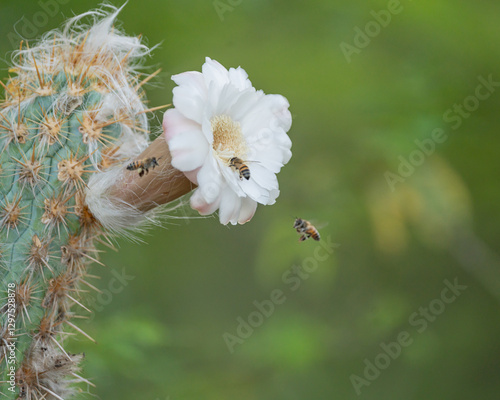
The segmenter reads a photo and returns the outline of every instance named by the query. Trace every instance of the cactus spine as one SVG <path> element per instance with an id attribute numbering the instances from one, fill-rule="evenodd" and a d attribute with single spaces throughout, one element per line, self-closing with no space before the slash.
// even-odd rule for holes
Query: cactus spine
<path id="1" fill-rule="evenodd" d="M 90 210 L 87 201 L 89 177 L 124 165 L 143 151 L 148 145 L 148 125 L 144 94 L 137 70 L 140 62 L 149 51 L 137 38 L 124 36 L 112 26 L 118 10 L 112 8 L 109 13 L 98 10 L 71 19 L 63 29 L 47 33 L 35 46 L 22 45 L 13 55 L 12 76 L 4 83 L 5 97 L 0 109 L 0 211 L 1 277 L 0 296 L 3 305 L 0 322 L 0 371 L 3 383 L 1 392 L 10 398 L 37 399 L 65 399 L 74 392 L 70 382 L 89 382 L 78 374 L 78 365 L 83 356 L 64 351 L 64 343 L 70 333 L 88 335 L 79 328 L 75 319 L 88 311 L 81 296 L 82 288 L 93 289 L 87 270 L 90 263 L 98 259 L 95 241 L 108 242 L 101 224 Z M 93 19 L 89 26 L 82 25 L 82 16 Z M 16 388 L 10 387 L 14 375 Z"/>

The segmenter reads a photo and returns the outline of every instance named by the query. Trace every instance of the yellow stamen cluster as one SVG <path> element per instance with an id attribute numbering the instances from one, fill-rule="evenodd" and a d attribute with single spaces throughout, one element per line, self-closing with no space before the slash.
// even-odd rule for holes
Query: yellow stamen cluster
<path id="1" fill-rule="evenodd" d="M 219 157 L 227 162 L 233 157 L 245 158 L 247 151 L 247 145 L 244 139 L 239 122 L 235 121 L 230 117 L 226 115 L 220 115 L 212 118 L 211 123 L 213 135 L 213 149 Z"/>

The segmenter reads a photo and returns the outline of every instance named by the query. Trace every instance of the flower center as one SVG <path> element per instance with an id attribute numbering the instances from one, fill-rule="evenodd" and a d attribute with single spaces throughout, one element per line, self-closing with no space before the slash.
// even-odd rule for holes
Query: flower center
<path id="1" fill-rule="evenodd" d="M 228 115 L 220 115 L 212 118 L 211 123 L 213 135 L 213 148 L 219 158 L 227 162 L 233 157 L 238 157 L 244 159 L 247 152 L 247 145 L 244 139 L 239 122 L 232 120 Z"/>

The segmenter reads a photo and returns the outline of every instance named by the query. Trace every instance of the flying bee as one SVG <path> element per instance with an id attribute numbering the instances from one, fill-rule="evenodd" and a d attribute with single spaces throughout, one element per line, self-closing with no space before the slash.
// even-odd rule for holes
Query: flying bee
<path id="1" fill-rule="evenodd" d="M 240 181 L 244 178 L 247 180 L 251 179 L 250 178 L 250 170 L 249 168 L 240 158 L 236 157 L 232 157 L 229 161 L 229 166 L 234 169 L 238 171 L 239 173 Z"/>
<path id="2" fill-rule="evenodd" d="M 294 227 L 297 232 L 301 234 L 299 241 L 304 241 L 311 237 L 315 240 L 318 241 L 320 240 L 320 236 L 318 231 L 309 221 L 302 219 L 298 218 L 295 220 Z"/>
<path id="3" fill-rule="evenodd" d="M 154 166 L 159 166 L 158 162 L 159 158 L 153 157 L 149 157 L 151 158 L 146 158 L 141 160 L 135 161 L 129 164 L 126 168 L 131 171 L 136 170 L 141 178 L 144 174 L 149 172 L 149 169 L 153 169 L 156 167 Z"/>

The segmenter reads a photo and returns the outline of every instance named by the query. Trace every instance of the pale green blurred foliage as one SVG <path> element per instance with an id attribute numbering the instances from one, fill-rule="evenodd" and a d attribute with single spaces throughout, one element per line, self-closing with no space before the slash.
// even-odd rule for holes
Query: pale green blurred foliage
<path id="1" fill-rule="evenodd" d="M 457 229 L 471 229 L 472 206 L 469 192 L 462 179 L 448 164 L 445 160 L 436 155 L 428 160 L 408 183 L 398 185 L 394 192 L 387 191 L 387 182 L 377 181 L 368 191 L 366 201 L 371 216 L 376 243 L 382 252 L 393 253 L 400 253 L 406 251 L 410 240 L 410 234 L 409 230 L 414 229 L 423 243 L 430 247 L 445 249 L 449 246 Z"/>

